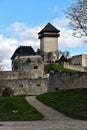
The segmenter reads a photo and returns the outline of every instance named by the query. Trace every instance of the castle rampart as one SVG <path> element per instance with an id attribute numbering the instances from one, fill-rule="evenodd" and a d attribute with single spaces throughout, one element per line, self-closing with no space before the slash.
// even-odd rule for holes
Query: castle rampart
<path id="1" fill-rule="evenodd" d="M 19 73 L 15 71 L 0 71 L 0 80 L 6 80 L 19 79 Z"/>
<path id="2" fill-rule="evenodd" d="M 57 72 L 50 73 L 49 78 L 49 86 L 48 91 L 58 90 L 65 89 L 70 89 L 83 88 L 87 88 L 87 72 L 82 73 L 84 72 L 77 73 L 67 72 L 61 72 L 55 71 Z"/>

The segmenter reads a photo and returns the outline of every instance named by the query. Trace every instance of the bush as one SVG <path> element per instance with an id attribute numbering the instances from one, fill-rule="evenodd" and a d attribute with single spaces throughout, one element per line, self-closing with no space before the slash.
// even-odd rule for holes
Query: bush
<path id="1" fill-rule="evenodd" d="M 3 96 L 12 96 L 13 94 L 13 90 L 10 88 L 8 87 L 4 89 L 2 95 Z"/>

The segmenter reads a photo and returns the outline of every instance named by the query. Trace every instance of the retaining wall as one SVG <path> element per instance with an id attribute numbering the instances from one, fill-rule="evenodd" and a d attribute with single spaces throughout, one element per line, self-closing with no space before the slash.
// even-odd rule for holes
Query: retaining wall
<path id="1" fill-rule="evenodd" d="M 67 89 L 82 88 L 87 88 L 87 72 L 82 73 L 84 72 L 77 73 L 65 72 L 57 72 L 59 71 L 51 73 L 50 72 L 49 79 L 49 84 L 48 91 L 59 90 L 63 89 Z"/>
<path id="2" fill-rule="evenodd" d="M 12 94 L 15 95 L 37 95 L 47 92 L 47 79 L 43 78 L 45 79 L 39 78 L 37 79 L 32 79 L 34 80 L 30 79 L 22 79 L 14 80 L 16 79 L 10 80 L 4 80 L 4 86 L 3 84 L 2 94 L 4 90 L 4 89 L 9 87 L 10 89 L 11 87 L 11 91 L 12 89 L 14 93 Z"/>

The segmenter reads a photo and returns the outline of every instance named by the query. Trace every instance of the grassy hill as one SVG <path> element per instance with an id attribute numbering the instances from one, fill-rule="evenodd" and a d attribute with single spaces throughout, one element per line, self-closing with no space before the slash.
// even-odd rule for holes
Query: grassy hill
<path id="1" fill-rule="evenodd" d="M 70 117 L 74 118 L 79 119 L 87 120 L 87 88 L 82 88 L 84 89 L 79 89 L 67 90 L 63 90 L 55 92 L 50 92 L 37 96 L 37 99 L 47 105 L 57 110 L 58 111 L 59 111 Z"/>
<path id="2" fill-rule="evenodd" d="M 77 72 L 79 71 L 68 69 L 63 67 L 63 65 L 52 63 L 53 64 L 49 64 L 45 65 L 45 72 L 48 73 L 51 71 L 55 71 L 68 72 Z"/>

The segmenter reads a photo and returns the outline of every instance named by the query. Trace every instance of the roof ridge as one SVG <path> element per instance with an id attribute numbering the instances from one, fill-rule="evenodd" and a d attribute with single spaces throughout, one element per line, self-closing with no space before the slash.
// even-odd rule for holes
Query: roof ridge
<path id="1" fill-rule="evenodd" d="M 44 32 L 54 32 L 59 33 L 61 31 L 59 30 L 50 23 L 49 23 L 37 34 L 40 34 Z"/>

